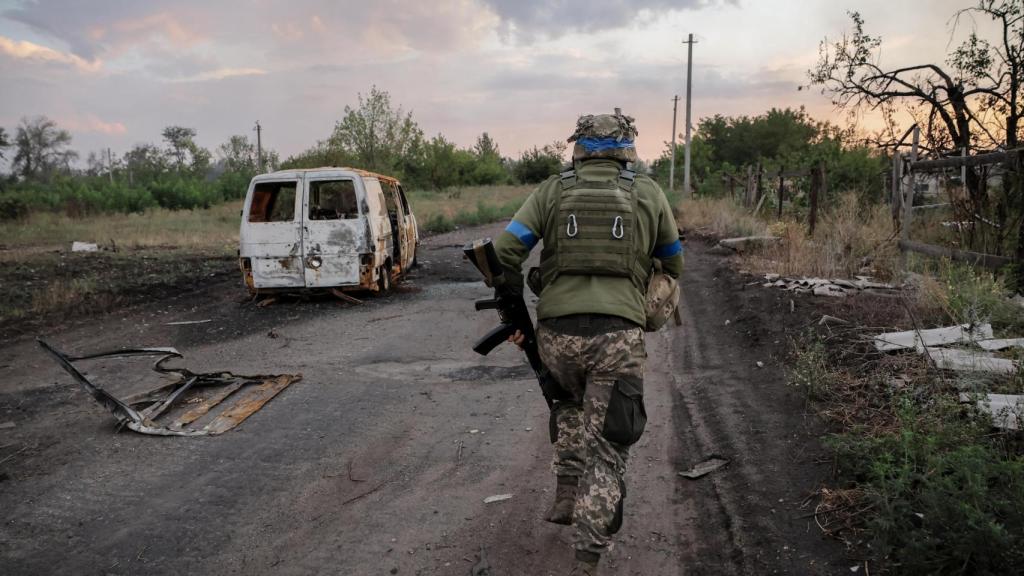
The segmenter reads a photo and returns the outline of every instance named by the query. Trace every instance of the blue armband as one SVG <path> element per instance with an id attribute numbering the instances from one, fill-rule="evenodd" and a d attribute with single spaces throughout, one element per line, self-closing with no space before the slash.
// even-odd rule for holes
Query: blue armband
<path id="1" fill-rule="evenodd" d="M 514 220 L 512 220 L 507 226 L 505 230 L 517 238 L 523 245 L 529 249 L 532 249 L 537 243 L 539 239 L 537 235 L 532 232 L 528 227 Z"/>
<path id="2" fill-rule="evenodd" d="M 669 258 L 681 253 L 683 249 L 680 241 L 677 238 L 673 243 L 656 246 L 652 254 L 654 258 L 664 259 Z"/>

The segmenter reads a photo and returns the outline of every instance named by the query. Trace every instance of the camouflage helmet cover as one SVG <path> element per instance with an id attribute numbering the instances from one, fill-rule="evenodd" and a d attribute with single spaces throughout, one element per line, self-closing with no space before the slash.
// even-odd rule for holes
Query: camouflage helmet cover
<path id="1" fill-rule="evenodd" d="M 634 118 L 622 114 L 620 109 L 616 108 L 614 114 L 584 115 L 579 117 L 575 132 L 568 138 L 567 142 L 575 142 L 572 159 L 579 160 L 597 158 L 613 159 L 628 162 L 637 162 L 637 156 L 633 139 L 639 134 L 634 125 Z"/>

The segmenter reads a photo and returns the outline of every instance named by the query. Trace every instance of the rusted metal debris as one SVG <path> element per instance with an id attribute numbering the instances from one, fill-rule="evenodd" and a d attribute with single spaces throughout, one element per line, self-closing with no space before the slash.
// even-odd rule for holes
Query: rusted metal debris
<path id="1" fill-rule="evenodd" d="M 258 410 L 284 389 L 303 378 L 301 374 L 239 376 L 230 372 L 195 373 L 183 368 L 170 368 L 163 365 L 169 360 L 183 357 L 175 348 L 129 348 L 70 357 L 38 337 L 38 344 L 47 352 L 100 404 L 109 410 L 120 424 L 142 434 L 169 436 L 200 436 L 221 434 L 235 427 Z M 117 397 L 89 379 L 75 367 L 74 362 L 107 358 L 112 359 L 143 356 L 158 357 L 151 369 L 172 379 L 171 383 L 145 393 L 122 398 Z M 229 404 L 224 404 L 230 397 L 235 401 Z"/>

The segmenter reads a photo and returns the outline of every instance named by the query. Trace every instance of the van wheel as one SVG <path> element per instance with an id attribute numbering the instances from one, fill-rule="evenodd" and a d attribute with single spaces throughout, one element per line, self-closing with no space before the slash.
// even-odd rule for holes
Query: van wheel
<path id="1" fill-rule="evenodd" d="M 377 285 L 379 293 L 385 293 L 389 291 L 391 287 L 391 268 L 388 264 L 379 269 Z"/>

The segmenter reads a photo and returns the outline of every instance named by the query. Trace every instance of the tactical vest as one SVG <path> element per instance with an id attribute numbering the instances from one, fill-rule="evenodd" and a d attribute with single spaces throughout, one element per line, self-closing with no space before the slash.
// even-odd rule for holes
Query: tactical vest
<path id="1" fill-rule="evenodd" d="M 560 173 L 561 192 L 554 208 L 557 215 L 555 230 L 545 232 L 541 266 L 542 283 L 548 287 L 561 274 L 630 277 L 638 289 L 643 291 L 650 271 L 651 259 L 646 252 L 646 246 L 639 246 L 637 236 L 637 193 L 633 190 L 635 171 L 621 170 L 616 181 L 579 180 L 574 169 Z"/>

